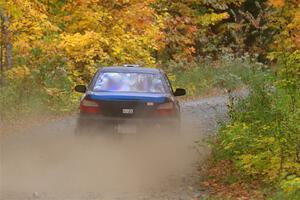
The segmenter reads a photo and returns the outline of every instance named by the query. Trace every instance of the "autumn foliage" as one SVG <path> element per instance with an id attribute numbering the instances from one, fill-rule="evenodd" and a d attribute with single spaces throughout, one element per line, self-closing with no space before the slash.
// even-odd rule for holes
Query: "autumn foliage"
<path id="1" fill-rule="evenodd" d="M 234 1 L 230 0 L 219 1 L 209 0 L 204 1 L 190 0 L 181 1 L 175 0 L 170 1 L 160 0 L 129 0 L 125 1 L 117 0 L 110 1 L 94 0 L 75 0 L 69 1 L 55 0 L 51 1 L 41 0 L 0 0 L 0 12 L 2 24 L 1 50 L 1 68 L 3 72 L 12 67 L 26 67 L 30 70 L 37 69 L 42 61 L 47 62 L 54 57 L 61 59 L 65 64 L 64 69 L 73 82 L 87 81 L 98 66 L 128 63 L 137 63 L 152 66 L 159 64 L 165 66 L 171 60 L 179 62 L 193 62 L 210 57 L 217 59 L 224 53 L 232 53 L 239 56 L 248 53 L 258 57 L 261 61 L 266 62 L 271 59 L 269 53 L 280 51 L 288 45 L 289 49 L 299 48 L 299 25 L 300 17 L 298 5 L 300 1 L 270 0 L 251 1 L 243 0 Z"/>

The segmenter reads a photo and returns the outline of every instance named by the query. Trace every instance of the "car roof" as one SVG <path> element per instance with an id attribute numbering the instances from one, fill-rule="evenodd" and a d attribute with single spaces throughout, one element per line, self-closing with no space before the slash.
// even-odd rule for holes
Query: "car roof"
<path id="1" fill-rule="evenodd" d="M 104 67 L 100 69 L 100 72 L 118 72 L 123 73 L 127 72 L 132 73 L 145 73 L 158 74 L 162 72 L 160 71 L 162 70 L 153 68 L 137 67 L 131 67 L 117 66 L 113 66 L 111 67 Z"/>

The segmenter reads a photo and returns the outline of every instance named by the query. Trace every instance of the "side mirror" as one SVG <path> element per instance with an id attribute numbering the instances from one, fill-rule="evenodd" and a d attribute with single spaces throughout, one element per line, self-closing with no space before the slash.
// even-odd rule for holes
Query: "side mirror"
<path id="1" fill-rule="evenodd" d="M 76 86 L 75 87 L 75 91 L 81 93 L 85 93 L 87 89 L 85 85 L 78 85 Z"/>
<path id="2" fill-rule="evenodd" d="M 186 90 L 181 88 L 177 88 L 175 92 L 174 91 L 174 96 L 184 96 L 186 94 Z"/>

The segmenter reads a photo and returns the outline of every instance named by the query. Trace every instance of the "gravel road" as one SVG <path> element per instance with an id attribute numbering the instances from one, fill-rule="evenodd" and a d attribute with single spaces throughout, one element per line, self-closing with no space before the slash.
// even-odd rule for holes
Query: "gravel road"
<path id="1" fill-rule="evenodd" d="M 30 127 L 9 133 L 0 135 L 0 200 L 7 200 L 115 200 L 164 199 L 181 200 L 200 199 L 204 193 L 198 185 L 201 176 L 197 169 L 204 164 L 206 158 L 209 153 L 209 149 L 202 140 L 208 136 L 215 133 L 217 121 L 226 119 L 226 104 L 228 97 L 224 96 L 219 96 L 199 100 L 182 102 L 182 135 L 175 137 L 161 133 L 151 136 L 140 136 L 143 134 L 125 136 L 118 140 L 99 136 L 84 138 L 74 136 L 74 131 L 76 116 L 70 116 L 60 120 L 50 121 L 44 124 L 34 124 Z M 152 129 L 146 125 L 144 129 Z"/>

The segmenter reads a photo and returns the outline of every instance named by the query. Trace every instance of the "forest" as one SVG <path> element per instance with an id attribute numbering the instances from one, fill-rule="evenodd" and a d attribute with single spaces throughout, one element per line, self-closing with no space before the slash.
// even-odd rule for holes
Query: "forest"
<path id="1" fill-rule="evenodd" d="M 214 166 L 224 162 L 228 163 L 231 172 L 224 178 L 232 184 L 243 183 L 259 185 L 261 193 L 266 193 L 270 199 L 299 199 L 300 193 L 300 18 L 300 0 L 294 0 L 0 0 L 0 121 L 7 123 L 29 116 L 54 115 L 66 115 L 77 111 L 79 95 L 72 90 L 76 84 L 87 84 L 96 70 L 103 66 L 122 65 L 128 63 L 138 64 L 149 67 L 162 68 L 167 72 L 174 86 L 186 87 L 190 98 L 243 88 L 249 91 L 247 98 L 229 101 L 229 123 L 219 125 L 218 136 L 212 140 Z M 213 187 L 209 179 L 206 185 Z M 220 196 L 224 195 L 224 191 L 219 191 Z M 234 175 L 237 179 L 231 180 Z"/>

